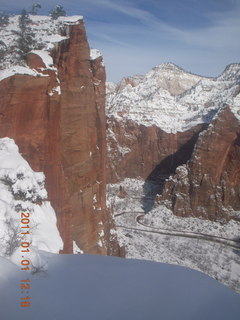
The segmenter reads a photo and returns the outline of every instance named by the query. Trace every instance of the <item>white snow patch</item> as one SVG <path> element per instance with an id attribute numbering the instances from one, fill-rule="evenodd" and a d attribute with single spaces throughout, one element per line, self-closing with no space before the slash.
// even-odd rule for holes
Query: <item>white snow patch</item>
<path id="1" fill-rule="evenodd" d="M 45 75 L 34 70 L 29 68 L 30 67 L 18 66 L 13 66 L 9 68 L 4 70 L 0 70 L 0 81 L 4 79 L 12 76 L 16 74 L 21 74 L 28 75 L 36 77 L 37 76 L 47 76 L 49 75 Z"/>
<path id="2" fill-rule="evenodd" d="M 35 50 L 31 51 L 31 52 L 39 56 L 42 60 L 46 67 L 52 67 L 53 65 L 53 59 L 50 55 L 48 51 L 40 50 Z"/>
<path id="3" fill-rule="evenodd" d="M 102 248 L 103 247 L 103 243 L 101 239 L 100 239 L 97 244 L 98 244 L 98 246 Z"/>
<path id="4" fill-rule="evenodd" d="M 77 24 L 75 23 L 81 20 L 83 20 L 83 16 L 79 15 L 74 15 L 72 16 L 62 16 L 58 17 L 58 21 L 61 21 L 65 23 L 71 22 L 69 23 Z"/>
<path id="5" fill-rule="evenodd" d="M 0 256 L 7 256 L 20 265 L 22 255 L 19 249 L 20 245 L 20 240 L 15 245 L 10 245 L 12 237 L 16 240 L 16 235 L 20 238 L 21 233 L 20 228 L 22 212 L 29 213 L 29 235 L 24 235 L 31 244 L 29 256 L 36 264 L 38 260 L 38 250 L 44 250 L 49 252 L 58 253 L 63 247 L 63 243 L 56 225 L 56 214 L 51 206 L 50 202 L 46 201 L 47 196 L 47 192 L 44 186 L 45 178 L 43 172 L 34 172 L 20 154 L 18 148 L 13 139 L 3 137 L 0 141 L 0 237 L 1 241 L 0 250 Z M 38 267 L 38 265 L 32 264 L 32 267 Z"/>
<path id="6" fill-rule="evenodd" d="M 78 246 L 74 240 L 73 243 L 73 253 L 76 254 L 84 254 L 84 253 Z"/>
<path id="7" fill-rule="evenodd" d="M 233 102 L 232 102 L 233 104 L 231 108 L 236 118 L 240 120 L 240 93 L 235 97 L 233 98 Z"/>
<path id="8" fill-rule="evenodd" d="M 100 57 L 102 57 L 102 56 L 101 52 L 97 49 L 91 49 L 90 52 L 90 56 L 91 60 L 94 60 Z"/>
<path id="9" fill-rule="evenodd" d="M 100 233 L 99 232 L 99 237 L 104 237 L 104 231 L 102 229 Z"/>
<path id="10" fill-rule="evenodd" d="M 55 92 L 59 94 L 57 95 L 61 95 L 61 88 L 62 87 L 58 86 L 53 88 L 52 89 L 49 93 L 48 92 L 49 96 L 53 96 Z"/>

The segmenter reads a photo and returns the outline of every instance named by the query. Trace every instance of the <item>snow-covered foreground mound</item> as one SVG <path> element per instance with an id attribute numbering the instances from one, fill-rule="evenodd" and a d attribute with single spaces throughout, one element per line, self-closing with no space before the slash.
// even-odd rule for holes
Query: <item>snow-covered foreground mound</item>
<path id="1" fill-rule="evenodd" d="M 54 210 L 51 206 L 50 202 L 45 200 L 47 197 L 47 192 L 44 187 L 45 177 L 42 172 L 34 172 L 20 154 L 17 146 L 12 139 L 6 138 L 0 139 L 0 237 L 1 241 L 0 246 L 0 256 L 7 257 L 17 264 L 21 266 L 22 256 L 22 250 L 25 250 L 24 255 L 27 260 L 31 262 L 30 268 L 33 266 L 37 267 L 44 264 L 38 254 L 38 250 L 43 250 L 54 253 L 58 253 L 62 249 L 63 243 L 56 225 L 56 216 Z"/>
<path id="2" fill-rule="evenodd" d="M 49 269 L 44 277 L 32 276 L 20 270 L 9 261 L 0 258 L 0 300 L 1 320 L 40 320 L 44 319 L 51 320 L 64 320 L 68 319 L 75 320 L 131 320 L 135 319 L 142 320 L 150 319 L 179 320 L 211 320 L 215 319 L 222 320 L 237 320 L 240 316 L 240 296 L 216 281 L 198 272 L 185 268 L 163 264 L 107 257 L 84 255 L 57 255 L 44 253 L 44 259 L 48 261 Z M 31 305 L 27 308 L 20 307 L 21 292 L 19 288 L 20 280 L 30 278 L 31 287 L 29 293 Z"/>

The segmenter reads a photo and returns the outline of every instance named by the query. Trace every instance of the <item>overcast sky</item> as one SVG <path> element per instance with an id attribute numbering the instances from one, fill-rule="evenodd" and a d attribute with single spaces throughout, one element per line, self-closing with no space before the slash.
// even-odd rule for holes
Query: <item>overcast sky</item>
<path id="1" fill-rule="evenodd" d="M 39 0 L 42 7 L 38 14 L 47 14 L 57 4 L 62 4 L 68 15 L 84 15 L 89 41 L 91 47 L 100 49 L 104 56 L 109 81 L 118 81 L 124 76 L 136 74 L 144 74 L 153 67 L 164 62 L 173 62 L 185 69 L 192 72 L 208 76 L 217 76 L 222 72 L 227 64 L 234 62 L 240 62 L 240 43 L 239 39 L 240 29 L 240 0 L 58 0 Z M 0 9 L 12 13 L 18 13 L 22 8 L 29 9 L 34 1 L 28 0 L 0 0 Z"/>

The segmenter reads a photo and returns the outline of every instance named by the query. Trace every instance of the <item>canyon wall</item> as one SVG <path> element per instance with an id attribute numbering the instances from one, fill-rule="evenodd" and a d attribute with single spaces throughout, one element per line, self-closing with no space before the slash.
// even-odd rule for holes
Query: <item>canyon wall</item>
<path id="1" fill-rule="evenodd" d="M 123 180 L 125 177 L 132 178 L 142 177 L 140 178 L 156 181 L 163 175 L 169 175 L 174 172 L 177 167 L 190 159 L 194 146 L 199 134 L 206 126 L 203 123 L 184 132 L 171 133 L 167 133 L 155 125 L 148 127 L 140 125 L 133 121 L 129 120 L 125 122 L 120 122 L 113 118 L 108 120 L 108 145 L 109 149 L 108 166 L 108 181 L 112 183 Z"/>
<path id="2" fill-rule="evenodd" d="M 210 125 L 207 130 L 202 133 L 198 139 L 191 158 L 186 164 L 177 168 L 176 175 L 172 176 L 165 184 L 163 193 L 158 199 L 167 200 L 167 204 L 177 216 L 200 216 L 206 219 L 215 220 L 227 220 L 234 219 L 240 221 L 239 213 L 236 212 L 240 210 L 240 122 L 233 114 L 227 105 L 219 113 Z"/>
<path id="3" fill-rule="evenodd" d="M 0 82 L 0 137 L 9 137 L 14 139 L 19 148 L 21 153 L 35 171 L 43 171 L 46 177 L 46 187 L 49 199 L 56 212 L 59 230 L 64 243 L 64 253 L 71 253 L 73 249 L 73 240 L 83 252 L 106 254 L 108 241 L 109 219 L 106 209 L 106 181 L 105 172 L 106 150 L 105 97 L 105 72 L 102 57 L 90 58 L 90 52 L 83 21 L 79 21 L 66 26 L 64 32 L 70 37 L 55 44 L 55 48 L 51 52 L 54 64 L 50 69 L 39 55 L 32 53 L 27 58 L 27 62 L 30 67 L 42 73 L 40 76 L 17 74 L 7 77 Z"/>

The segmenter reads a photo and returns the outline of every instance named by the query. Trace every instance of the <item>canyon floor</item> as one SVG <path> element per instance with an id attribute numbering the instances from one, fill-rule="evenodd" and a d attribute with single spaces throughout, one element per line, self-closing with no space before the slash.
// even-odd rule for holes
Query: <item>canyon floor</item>
<path id="1" fill-rule="evenodd" d="M 183 218 L 177 217 L 168 209 L 163 205 L 158 205 L 154 208 L 153 202 L 155 191 L 158 186 L 154 185 L 141 179 L 126 179 L 120 183 L 108 185 L 108 207 L 113 213 L 117 231 L 112 233 L 116 235 L 121 246 L 124 248 L 126 257 L 139 259 L 156 261 L 184 266 L 198 270 L 214 278 L 235 290 L 240 293 L 240 243 L 239 239 L 240 223 L 232 221 L 226 224 L 219 222 L 214 222 L 193 217 Z"/>

